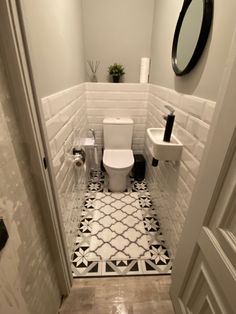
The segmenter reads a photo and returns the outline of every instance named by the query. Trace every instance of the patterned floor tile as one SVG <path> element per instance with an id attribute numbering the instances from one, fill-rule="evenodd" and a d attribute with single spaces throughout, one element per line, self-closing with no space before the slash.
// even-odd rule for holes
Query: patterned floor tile
<path id="1" fill-rule="evenodd" d="M 144 220 L 144 225 L 147 232 L 157 232 L 160 228 L 160 226 L 158 220 L 154 217 L 145 217 Z"/>
<path id="2" fill-rule="evenodd" d="M 149 247 L 146 234 L 144 227 L 144 223 L 142 215 L 142 210 L 138 201 L 138 192 L 126 193 L 112 193 L 106 192 L 104 193 L 98 192 L 96 198 L 92 229 L 91 244 L 90 243 L 91 257 L 94 256 L 100 257 L 101 260 L 105 260 L 150 258 Z"/>
<path id="3" fill-rule="evenodd" d="M 120 276 L 157 274 L 170 274 L 172 265 L 158 219 L 156 210 L 153 206 L 148 189 L 146 181 L 136 181 L 131 177 L 128 185 L 127 192 L 121 193 L 111 193 L 108 189 L 108 179 L 102 172 L 93 172 L 89 181 L 86 194 L 77 236 L 75 242 L 74 252 L 71 258 L 73 277 L 106 276 Z M 143 256 L 139 251 L 145 241 L 146 243 Z M 139 239 L 145 239 L 144 242 Z M 136 226 L 140 226 L 137 230 Z"/>
<path id="4" fill-rule="evenodd" d="M 84 207 L 87 208 L 94 208 L 95 198 L 96 197 L 89 197 L 91 198 L 86 198 L 84 203 Z"/>
<path id="5" fill-rule="evenodd" d="M 140 275 L 141 267 L 141 265 L 140 260 L 139 260 L 135 259 L 137 260 L 118 261 L 120 260 L 114 261 L 104 261 L 102 264 L 102 276 L 123 276 L 136 275 Z"/>
<path id="6" fill-rule="evenodd" d="M 139 201 L 140 207 L 145 208 L 151 208 L 152 206 L 152 202 L 150 198 L 151 197 L 139 197 Z"/>

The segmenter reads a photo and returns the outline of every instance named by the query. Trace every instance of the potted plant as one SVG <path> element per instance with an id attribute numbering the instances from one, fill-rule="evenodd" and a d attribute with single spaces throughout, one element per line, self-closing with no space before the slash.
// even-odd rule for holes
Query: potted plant
<path id="1" fill-rule="evenodd" d="M 114 63 L 114 64 L 109 66 L 108 71 L 110 76 L 111 75 L 113 79 L 114 84 L 115 83 L 118 83 L 120 79 L 121 76 L 125 74 L 124 70 L 124 66 L 120 64 Z"/>

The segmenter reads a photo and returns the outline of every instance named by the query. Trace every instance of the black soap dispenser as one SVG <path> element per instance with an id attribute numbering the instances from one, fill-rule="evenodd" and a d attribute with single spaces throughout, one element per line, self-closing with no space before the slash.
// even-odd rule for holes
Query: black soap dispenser
<path id="1" fill-rule="evenodd" d="M 163 141 L 168 142 L 170 142 L 173 126 L 175 118 L 174 111 L 174 109 L 170 106 L 166 106 L 168 105 L 164 106 L 171 112 L 166 116 L 164 116 L 165 121 L 166 119 L 166 124 L 165 129 Z"/>
<path id="2" fill-rule="evenodd" d="M 163 141 L 168 142 L 170 142 L 172 132 L 175 116 L 176 115 L 171 115 L 170 113 L 167 117 L 166 121 L 166 125 L 164 135 Z"/>

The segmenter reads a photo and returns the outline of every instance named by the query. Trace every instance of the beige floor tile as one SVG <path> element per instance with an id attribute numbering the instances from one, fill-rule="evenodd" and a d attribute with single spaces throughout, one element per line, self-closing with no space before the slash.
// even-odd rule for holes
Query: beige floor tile
<path id="1" fill-rule="evenodd" d="M 94 307 L 94 313 L 99 314 L 133 314 L 133 309 L 131 304 L 123 303 L 118 303 L 110 304 L 106 303 L 104 304 L 95 304 Z"/>
<path id="2" fill-rule="evenodd" d="M 169 290 L 171 283 L 171 276 L 138 276 L 136 277 L 96 278 L 86 278 L 74 280 L 73 288 L 70 295 L 63 304 L 60 314 L 140 314 L 150 314 L 154 313 L 165 314 L 172 314 L 174 313 L 170 299 Z"/>
<path id="3" fill-rule="evenodd" d="M 80 305 L 77 309 L 77 310 L 61 310 L 60 309 L 59 314 L 94 314 L 97 312 L 94 312 L 94 305 L 85 304 L 85 305 L 80 304 Z"/>
<path id="4" fill-rule="evenodd" d="M 65 299 L 63 303 L 62 308 L 65 311 L 70 311 L 77 310 L 81 308 L 81 306 L 90 305 L 94 304 L 95 288 L 96 287 L 79 287 L 81 288 L 73 289 L 71 292 L 68 298 Z"/>
<path id="5" fill-rule="evenodd" d="M 174 312 L 171 301 L 151 301 L 147 302 L 137 303 L 133 304 L 133 314 L 157 314 L 174 314 Z"/>

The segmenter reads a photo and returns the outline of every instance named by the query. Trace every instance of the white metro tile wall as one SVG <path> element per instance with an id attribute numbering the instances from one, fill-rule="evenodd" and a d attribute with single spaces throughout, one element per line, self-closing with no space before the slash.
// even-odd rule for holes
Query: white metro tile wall
<path id="1" fill-rule="evenodd" d="M 85 83 L 42 99 L 43 107 L 56 177 L 60 195 L 67 195 L 62 199 L 63 209 L 63 217 L 65 222 L 67 234 L 71 234 L 76 219 L 70 207 L 73 202 L 73 188 L 75 181 L 75 170 L 65 162 L 63 146 L 65 141 L 72 141 L 74 127 L 81 129 L 83 136 L 87 134 L 88 128 L 95 128 L 97 141 L 100 150 L 103 144 L 102 120 L 106 117 L 131 117 L 134 121 L 134 130 L 132 147 L 135 153 L 144 153 L 147 161 L 147 178 L 155 207 L 158 208 L 158 212 L 165 236 L 174 257 L 188 208 L 200 164 L 215 106 L 214 102 L 180 93 L 160 86 L 147 84 L 135 84 Z M 163 116 L 169 112 L 164 106 L 168 104 L 174 107 L 176 116 L 174 127 L 174 132 L 184 145 L 182 157 L 178 164 L 164 162 L 160 162 L 158 168 L 152 168 L 151 163 L 151 157 L 145 144 L 146 127 L 165 127 Z M 85 181 L 85 174 L 81 169 L 76 173 L 79 179 L 81 192 Z"/>
<path id="2" fill-rule="evenodd" d="M 73 239 L 79 217 L 78 212 L 75 216 L 74 209 L 82 207 L 77 203 L 83 199 L 75 195 L 75 187 L 78 188 L 77 193 L 83 193 L 85 189 L 86 179 L 86 174 L 83 168 L 75 169 L 74 165 L 66 158 L 65 151 L 69 154 L 72 148 L 75 136 L 75 130 L 77 136 L 84 137 L 87 133 L 88 126 L 87 121 L 86 101 L 85 92 L 85 84 L 81 84 L 68 89 L 67 89 L 46 97 L 42 99 L 42 106 L 44 114 L 46 127 L 52 156 L 55 176 L 60 198 L 62 211 L 62 216 L 65 228 L 66 237 L 70 252 L 72 252 Z"/>
<path id="3" fill-rule="evenodd" d="M 143 152 L 146 126 L 147 109 L 147 105 L 149 85 L 147 84 L 133 84 L 119 83 L 115 84 L 107 83 L 86 83 L 87 110 L 89 127 L 95 129 L 96 133 L 97 141 L 100 151 L 103 144 L 103 130 L 102 122 L 105 117 L 131 117 L 134 121 L 134 129 L 132 147 L 134 153 Z"/>
<path id="4" fill-rule="evenodd" d="M 215 106 L 214 102 L 204 99 L 178 93 L 172 90 L 155 85 L 150 85 L 147 112 L 147 127 L 164 127 L 165 123 L 163 116 L 169 112 L 164 106 L 168 104 L 174 107 L 176 116 L 173 132 L 184 145 L 182 156 L 180 162 L 176 163 L 160 161 L 157 169 L 151 166 L 152 158 L 145 143 L 145 155 L 147 162 L 147 179 L 149 183 L 149 187 L 155 207 L 158 208 L 158 213 L 166 239 L 173 257 L 174 257 L 182 230 L 198 172 L 207 137 Z"/>

